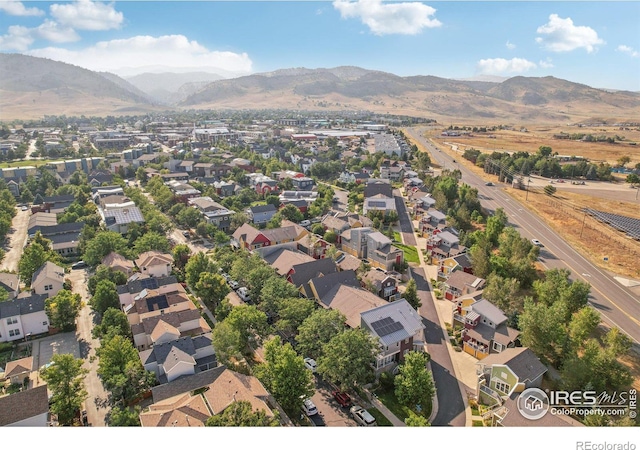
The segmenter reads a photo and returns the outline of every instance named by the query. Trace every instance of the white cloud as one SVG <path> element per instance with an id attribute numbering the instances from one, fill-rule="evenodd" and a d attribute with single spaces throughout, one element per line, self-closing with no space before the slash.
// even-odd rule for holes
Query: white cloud
<path id="1" fill-rule="evenodd" d="M 65 25 L 80 30 L 106 30 L 119 28 L 125 18 L 122 13 L 115 10 L 113 4 L 108 4 L 86 0 L 79 1 L 66 4 L 54 4 L 50 6 L 50 13 L 61 25 Z"/>
<path id="2" fill-rule="evenodd" d="M 511 41 L 507 41 L 505 45 L 506 45 L 506 47 L 510 50 L 512 50 L 516 48 L 516 45 L 512 43 L 509 42 Z"/>
<path id="3" fill-rule="evenodd" d="M 589 27 L 585 26 L 575 26 L 571 18 L 562 19 L 556 14 L 551 14 L 547 24 L 538 27 L 537 33 L 543 36 L 535 38 L 536 42 L 540 44 L 545 48 L 551 51 L 558 52 L 565 52 L 583 48 L 589 53 L 593 52 L 597 46 L 606 43 L 599 38 L 596 31 Z"/>
<path id="4" fill-rule="evenodd" d="M 40 16 L 44 14 L 44 11 L 34 7 L 30 8 L 25 7 L 22 2 L 18 1 L 0 1 L 0 11 L 4 12 L 9 15 L 18 16 Z"/>
<path id="5" fill-rule="evenodd" d="M 482 59 L 477 64 L 478 71 L 483 74 L 491 74 L 522 73 L 532 69 L 534 69 L 538 66 L 534 63 L 525 59 L 519 58 L 513 58 L 509 60 L 501 58 L 495 58 L 491 59 Z"/>
<path id="6" fill-rule="evenodd" d="M 93 46 L 80 50 L 68 50 L 63 48 L 51 47 L 29 51 L 29 55 L 48 58 L 72 64 L 92 70 L 124 73 L 118 69 L 126 69 L 128 73 L 138 73 L 144 71 L 144 67 L 151 67 L 160 65 L 175 68 L 197 68 L 218 69 L 229 72 L 247 74 L 252 72 L 252 61 L 246 53 L 239 53 L 209 50 L 195 41 L 189 41 L 184 35 L 166 35 L 161 37 L 140 36 L 124 39 L 98 42 Z M 131 70 L 139 67 L 141 70 Z"/>
<path id="7" fill-rule="evenodd" d="M 25 27 L 16 25 L 8 27 L 8 33 L 0 37 L 0 50 L 14 50 L 20 52 L 27 50 L 29 46 L 33 43 L 34 39 L 32 35 L 32 29 Z"/>
<path id="8" fill-rule="evenodd" d="M 342 18 L 359 18 L 364 24 L 368 26 L 372 33 L 377 35 L 398 34 L 414 35 L 420 33 L 423 28 L 430 28 L 442 26 L 441 22 L 431 16 L 435 15 L 436 10 L 430 6 L 417 2 L 388 3 L 383 5 L 382 0 L 335 0 L 332 5 L 340 12 Z"/>
<path id="9" fill-rule="evenodd" d="M 549 58 L 545 59 L 547 60 L 543 60 L 539 61 L 539 66 L 542 68 L 553 68 L 554 66 L 551 59 Z"/>
<path id="10" fill-rule="evenodd" d="M 616 49 L 616 51 L 629 54 L 630 56 L 635 57 L 639 57 L 640 53 L 632 48 L 626 45 L 619 45 Z"/>
<path id="11" fill-rule="evenodd" d="M 62 28 L 55 22 L 50 20 L 46 20 L 39 27 L 32 30 L 38 37 L 56 43 L 74 42 L 79 40 L 80 36 L 71 28 Z"/>

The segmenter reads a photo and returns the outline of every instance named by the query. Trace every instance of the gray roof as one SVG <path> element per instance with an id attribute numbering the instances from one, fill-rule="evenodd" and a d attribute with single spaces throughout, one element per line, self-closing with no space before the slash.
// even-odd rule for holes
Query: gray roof
<path id="1" fill-rule="evenodd" d="M 24 315 L 45 310 L 45 301 L 48 297 L 47 293 L 40 295 L 36 294 L 32 294 L 31 296 L 27 297 L 18 298 L 0 303 L 0 319 L 21 315 Z"/>
<path id="2" fill-rule="evenodd" d="M 195 355 L 195 347 L 192 338 L 189 336 L 185 336 L 173 341 L 156 345 L 149 350 L 140 353 L 143 365 L 154 361 L 161 365 L 163 365 L 174 347 L 178 348 L 188 355 Z M 145 353 L 146 359 L 142 358 Z"/>
<path id="3" fill-rule="evenodd" d="M 147 288 L 156 289 L 161 286 L 177 283 L 177 278 L 174 276 L 168 276 L 166 277 L 152 277 L 140 278 L 129 281 L 127 284 L 118 286 L 117 287 L 118 294 L 130 293 L 131 294 L 136 294 Z"/>
<path id="4" fill-rule="evenodd" d="M 0 397 L 0 426 L 6 426 L 24 420 L 47 413 L 49 409 L 48 389 L 46 384 L 37 387 L 5 396 Z"/>
<path id="5" fill-rule="evenodd" d="M 254 214 L 266 212 L 274 212 L 278 209 L 272 204 L 266 204 L 268 205 L 263 205 L 253 206 L 249 208 L 252 213 Z"/>
<path id="6" fill-rule="evenodd" d="M 472 310 L 476 312 L 497 326 L 507 320 L 507 316 L 498 308 L 486 299 L 481 299 L 471 305 Z"/>
<path id="7" fill-rule="evenodd" d="M 38 279 L 43 277 L 51 279 L 57 279 L 60 281 L 64 282 L 64 269 L 61 267 L 47 260 L 32 276 L 31 285 L 34 285 Z"/>
<path id="8" fill-rule="evenodd" d="M 339 285 L 345 285 L 355 287 L 360 287 L 360 283 L 357 278 L 355 271 L 351 270 L 338 272 L 314 278 L 308 282 L 313 284 L 320 300 L 321 300 L 335 287 Z"/>
<path id="9" fill-rule="evenodd" d="M 35 234 L 39 230 L 43 236 L 49 239 L 54 235 L 67 233 L 71 232 L 75 232 L 80 233 L 82 230 L 85 224 L 84 222 L 72 222 L 68 223 L 64 223 L 56 225 L 46 226 L 36 225 L 28 231 L 32 234 Z"/>
<path id="10" fill-rule="evenodd" d="M 161 385 L 151 388 L 154 403 L 156 403 L 171 397 L 198 389 L 212 383 L 226 370 L 226 366 L 222 365 L 212 369 L 197 373 L 191 376 L 179 378 L 166 384 Z"/>
<path id="11" fill-rule="evenodd" d="M 542 364 L 537 356 L 527 347 L 519 347 L 515 348 L 508 348 L 499 353 L 490 355 L 479 362 L 485 366 L 502 365 L 506 365 L 511 369 L 518 378 L 520 382 L 532 381 L 543 375 L 548 369 Z"/>
<path id="12" fill-rule="evenodd" d="M 19 275 L 11 273 L 0 272 L 0 283 L 6 290 L 11 292 L 16 291 L 19 286 Z"/>
<path id="13" fill-rule="evenodd" d="M 380 338 L 383 345 L 388 346 L 413 336 L 425 328 L 420 316 L 411 306 L 406 300 L 402 299 L 361 313 L 361 320 L 372 333 Z"/>
<path id="14" fill-rule="evenodd" d="M 143 216 L 139 208 L 135 206 L 124 208 L 120 208 L 109 210 L 104 211 L 105 219 L 107 223 L 111 222 L 115 222 L 117 224 L 126 224 L 134 222 L 140 223 L 144 222 Z M 112 221 L 106 220 L 112 218 Z"/>
<path id="15" fill-rule="evenodd" d="M 450 274 L 449 278 L 446 280 L 445 284 L 449 286 L 457 289 L 462 291 L 466 285 L 470 287 L 475 289 L 472 290 L 479 290 L 483 288 L 485 280 L 474 275 L 465 272 L 460 270 L 457 270 Z"/>
<path id="16" fill-rule="evenodd" d="M 326 275 L 337 272 L 336 263 L 330 258 L 323 258 L 299 264 L 293 265 L 292 268 L 294 271 L 291 276 L 291 280 L 294 286 L 298 287 L 301 285 L 306 283 L 312 279 L 317 277 L 321 274 L 326 276 Z"/>

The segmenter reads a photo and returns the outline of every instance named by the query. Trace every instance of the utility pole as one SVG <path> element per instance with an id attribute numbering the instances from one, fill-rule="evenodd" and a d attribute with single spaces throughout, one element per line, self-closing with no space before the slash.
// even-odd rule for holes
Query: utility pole
<path id="1" fill-rule="evenodd" d="M 586 217 L 586 210 L 584 213 L 583 221 L 581 229 L 580 237 L 581 239 L 582 235 L 584 228 Z"/>
<path id="2" fill-rule="evenodd" d="M 528 201 L 528 195 L 530 187 L 529 188 L 531 180 L 529 177 L 528 179 L 526 192 L 526 196 L 525 201 Z"/>

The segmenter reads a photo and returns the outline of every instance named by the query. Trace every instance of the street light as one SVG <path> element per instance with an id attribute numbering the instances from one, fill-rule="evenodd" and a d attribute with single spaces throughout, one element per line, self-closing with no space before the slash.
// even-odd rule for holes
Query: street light
<path id="1" fill-rule="evenodd" d="M 529 186 L 531 182 L 531 178 L 528 178 L 527 186 L 526 195 L 525 201 L 528 201 Z"/>

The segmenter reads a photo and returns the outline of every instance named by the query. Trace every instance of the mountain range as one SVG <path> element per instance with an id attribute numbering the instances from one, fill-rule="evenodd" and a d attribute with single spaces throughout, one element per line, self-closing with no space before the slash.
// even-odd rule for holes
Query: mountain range
<path id="1" fill-rule="evenodd" d="M 640 92 L 608 91 L 552 77 L 539 78 L 518 76 L 499 81 L 457 80 L 428 76 L 401 77 L 390 73 L 348 66 L 325 69 L 291 68 L 264 73 L 225 79 L 221 75 L 204 72 L 174 73 L 149 73 L 123 78 L 109 72 L 95 72 L 65 63 L 18 54 L 0 54 L 0 119 L 30 119 L 50 115 L 123 115 L 158 111 L 192 109 L 273 109 L 334 111 L 358 110 L 432 118 L 445 123 L 456 121 L 491 123 L 559 123 L 592 119 L 605 120 L 631 121 L 640 116 Z"/>

